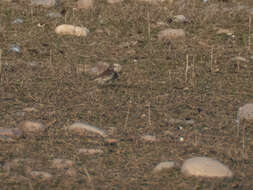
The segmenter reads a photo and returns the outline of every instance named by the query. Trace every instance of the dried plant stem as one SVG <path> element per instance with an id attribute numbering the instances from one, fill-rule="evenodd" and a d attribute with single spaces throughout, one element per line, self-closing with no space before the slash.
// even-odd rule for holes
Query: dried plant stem
<path id="1" fill-rule="evenodd" d="M 149 102 L 148 107 L 148 123 L 150 127 L 152 127 L 151 116 L 151 109 L 150 108 L 151 106 Z"/>
<path id="2" fill-rule="evenodd" d="M 195 70 L 195 58 L 193 57 L 191 68 L 191 72 L 192 70 L 191 75 L 191 83 L 193 87 L 194 85 L 194 80 L 196 75 Z"/>
<path id="3" fill-rule="evenodd" d="M 126 119 L 124 125 L 124 129 L 126 129 L 128 122 L 130 110 L 129 105 L 128 107 Z"/>
<path id="4" fill-rule="evenodd" d="M 1 77 L 2 69 L 2 49 L 0 49 L 0 75 Z"/>
<path id="5" fill-rule="evenodd" d="M 250 51 L 251 45 L 251 16 L 249 16 L 249 31 L 248 44 L 248 48 Z"/>
<path id="6" fill-rule="evenodd" d="M 189 62 L 189 57 L 187 53 L 186 58 L 186 63 L 185 76 L 185 82 L 187 82 L 188 78 Z"/>
<path id="7" fill-rule="evenodd" d="M 49 59 L 50 63 L 50 66 L 52 66 L 52 64 L 53 60 L 51 59 L 53 59 L 52 50 L 51 48 L 50 50 L 50 61 Z"/>
<path id="8" fill-rule="evenodd" d="M 242 147 L 243 145 L 243 153 L 245 156 L 245 146 L 246 148 L 245 138 L 246 134 L 245 133 L 245 122 L 243 125 L 242 138 L 243 143 L 242 141 L 243 144 Z"/>
<path id="9" fill-rule="evenodd" d="M 147 15 L 148 29 L 148 40 L 149 42 L 151 38 L 151 34 L 150 21 L 150 16 L 149 5 L 148 7 Z"/>
<path id="10" fill-rule="evenodd" d="M 93 190 L 94 188 L 94 183 L 93 185 L 91 177 L 86 167 L 84 167 L 84 170 L 86 175 L 88 179 L 88 182 L 91 184 L 92 188 Z"/>
<path id="11" fill-rule="evenodd" d="M 210 58 L 210 68 L 212 74 L 213 71 L 213 48 L 211 49 Z"/>

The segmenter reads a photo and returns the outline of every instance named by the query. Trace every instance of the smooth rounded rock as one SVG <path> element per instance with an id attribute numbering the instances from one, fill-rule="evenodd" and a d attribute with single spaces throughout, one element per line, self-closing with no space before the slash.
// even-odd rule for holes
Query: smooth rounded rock
<path id="1" fill-rule="evenodd" d="M 107 3 L 111 4 L 120 3 L 124 1 L 122 0 L 107 0 Z"/>
<path id="2" fill-rule="evenodd" d="M 152 4 L 157 4 L 165 2 L 165 0 L 137 0 L 140 2 L 144 2 Z"/>
<path id="3" fill-rule="evenodd" d="M 77 8 L 80 9 L 88 9 L 93 7 L 94 5 L 94 0 L 78 0 L 77 3 Z"/>
<path id="4" fill-rule="evenodd" d="M 246 104 L 243 106 L 239 108 L 237 116 L 237 118 L 240 122 L 242 120 L 253 121 L 253 103 L 250 103 Z"/>
<path id="5" fill-rule="evenodd" d="M 88 132 L 92 133 L 97 134 L 103 137 L 107 137 L 108 135 L 102 130 L 94 126 L 92 126 L 86 123 L 77 122 L 69 126 L 65 127 L 65 129 L 71 131 L 80 135 L 82 135 L 86 133 L 87 132 Z"/>
<path id="6" fill-rule="evenodd" d="M 31 0 L 31 5 L 35 6 L 39 6 L 48 7 L 46 8 L 52 7 L 58 4 L 59 2 L 59 0 Z"/>
<path id="7" fill-rule="evenodd" d="M 175 163 L 172 161 L 165 161 L 167 162 L 162 162 L 157 165 L 154 169 L 153 171 L 154 173 L 159 172 L 165 169 L 169 169 L 175 167 Z"/>
<path id="8" fill-rule="evenodd" d="M 55 32 L 60 35 L 71 35 L 81 37 L 81 36 L 84 37 L 88 35 L 89 31 L 86 27 L 82 27 L 65 24 L 61 24 L 63 25 L 60 25 L 55 28 Z"/>
<path id="9" fill-rule="evenodd" d="M 205 157 L 193 157 L 195 158 L 188 159 L 184 162 L 182 168 L 181 167 L 181 172 L 186 175 L 198 176 L 207 177 L 232 177 L 233 175 L 230 169 L 226 166 L 220 162 L 211 158 Z"/>
<path id="10" fill-rule="evenodd" d="M 74 164 L 74 162 L 70 160 L 62 159 L 55 159 L 51 161 L 53 162 L 52 163 L 51 167 L 54 168 L 60 169 L 69 168 L 73 166 Z"/>
<path id="11" fill-rule="evenodd" d="M 174 39 L 183 38 L 185 37 L 185 33 L 183 29 L 167 29 L 160 31 L 158 34 L 158 38 L 159 40 L 166 39 L 170 39 L 168 40 Z"/>
<path id="12" fill-rule="evenodd" d="M 25 121 L 21 123 L 20 122 L 19 128 L 23 130 L 26 133 L 30 133 L 43 132 L 46 128 L 46 126 L 41 123 L 37 122 L 29 121 Z"/>
<path id="13" fill-rule="evenodd" d="M 141 139 L 147 142 L 156 142 L 157 140 L 158 139 L 154 136 L 150 135 L 144 135 L 140 137 L 142 138 Z"/>
<path id="14" fill-rule="evenodd" d="M 179 23 L 183 23 L 187 22 L 187 20 L 185 16 L 183 15 L 177 15 L 173 17 L 173 21 Z"/>
<path id="15" fill-rule="evenodd" d="M 91 155 L 96 154 L 103 153 L 103 150 L 99 149 L 91 149 L 81 148 L 83 149 L 79 149 L 78 151 L 80 154 L 84 154 Z"/>

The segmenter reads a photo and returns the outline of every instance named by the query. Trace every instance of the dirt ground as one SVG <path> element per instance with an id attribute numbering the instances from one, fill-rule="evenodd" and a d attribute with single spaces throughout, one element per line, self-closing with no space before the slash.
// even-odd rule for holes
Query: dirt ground
<path id="1" fill-rule="evenodd" d="M 14 142 L 0 142 L 0 189 L 90 189 L 94 190 L 117 189 L 152 189 L 189 190 L 193 189 L 218 190 L 229 190 L 233 189 L 250 190 L 253 185 L 253 132 L 252 123 L 244 122 L 238 132 L 236 121 L 237 112 L 240 107 L 247 103 L 253 102 L 253 58 L 253 26 L 250 22 L 253 16 L 249 16 L 245 7 L 253 8 L 253 0 L 232 1 L 210 0 L 206 3 L 200 0 L 176 1 L 172 6 L 167 2 L 156 5 L 129 0 L 116 4 L 109 4 L 102 0 L 95 1 L 95 7 L 89 10 L 75 10 L 76 0 L 65 0 L 61 6 L 51 8 L 33 7 L 26 1 L 21 0 L 11 3 L 0 2 L 0 47 L 3 51 L 1 60 L 2 66 L 0 86 L 0 127 L 17 127 L 23 120 L 39 121 L 49 128 L 41 135 L 25 136 Z M 163 171 L 156 174 L 152 173 L 153 168 L 162 161 L 172 160 L 181 165 L 184 160 L 196 156 L 205 156 L 215 158 L 229 167 L 235 176 L 228 179 L 214 179 L 184 176 L 178 168 Z M 77 72 L 77 66 L 81 64 L 94 65 L 101 61 L 120 64 L 123 68 L 117 80 L 110 84 L 98 85 L 93 82 L 90 76 Z M 63 128 L 77 121 L 85 121 L 106 131 L 115 130 L 111 136 L 120 141 L 115 144 L 109 144 L 97 137 L 74 135 L 64 132 Z M 90 32 L 87 37 L 61 36 L 55 33 L 55 27 L 64 23 L 87 27 Z M 64 171 L 51 168 L 50 161 L 55 158 L 69 159 L 75 162 L 76 176 L 67 176 Z M 158 40 L 157 33 L 165 28 L 180 28 L 186 31 L 186 38 L 168 40 Z M 29 169 L 48 172 L 54 176 L 49 180 L 33 178 L 26 174 Z M 5 172 L 4 165 L 15 159 L 27 159 L 32 161 Z M 102 149 L 105 153 L 94 155 L 80 155 L 77 151 L 81 147 Z M 158 142 L 144 142 L 140 137 L 147 134 L 157 136 Z M 187 18 L 189 22 L 179 23 L 173 21 L 173 16 L 182 14 Z M 184 120 L 193 120 L 195 124 L 171 123 L 170 118 Z M 63 13 L 61 18 L 48 18 L 47 13 L 57 11 Z M 10 50 L 13 43 L 21 48 L 19 54 Z M 234 34 L 217 34 L 218 29 L 227 29 Z M 16 18 L 21 18 L 25 21 L 20 24 L 11 24 Z M 232 61 L 235 56 L 241 56 L 248 61 Z M 23 108 L 35 108 L 38 112 L 23 112 Z"/>

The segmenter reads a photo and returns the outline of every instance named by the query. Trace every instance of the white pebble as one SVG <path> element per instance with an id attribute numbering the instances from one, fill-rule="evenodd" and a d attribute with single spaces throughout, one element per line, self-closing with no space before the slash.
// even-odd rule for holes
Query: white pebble
<path id="1" fill-rule="evenodd" d="M 57 26 L 55 30 L 56 33 L 60 35 L 72 35 L 80 37 L 81 36 L 87 36 L 89 32 L 89 31 L 86 27 L 82 27 L 65 24 L 63 24 L 58 26 Z"/>
<path id="2" fill-rule="evenodd" d="M 159 172 L 160 172 L 161 170 L 168 169 L 175 167 L 175 163 L 172 161 L 165 161 L 167 162 L 162 162 L 157 165 L 154 169 L 153 171 L 154 173 Z"/>
<path id="3" fill-rule="evenodd" d="M 240 122 L 240 121 L 244 120 L 249 121 L 253 121 L 253 103 L 249 103 L 247 104 L 246 104 L 243 106 L 239 108 L 237 115 L 237 120 L 239 126 Z"/>
<path id="4" fill-rule="evenodd" d="M 187 20 L 185 16 L 183 15 L 177 15 L 173 17 L 173 21 L 176 22 L 180 23 L 183 22 L 187 22 Z"/>
<path id="5" fill-rule="evenodd" d="M 90 132 L 98 134 L 102 136 L 103 137 L 107 137 L 108 135 L 102 130 L 94 126 L 92 126 L 86 123 L 77 122 L 67 127 L 66 128 L 66 129 L 71 131 L 74 132 L 79 133 L 77 134 L 81 135 L 81 133 Z"/>
<path id="6" fill-rule="evenodd" d="M 232 177 L 233 174 L 229 168 L 220 162 L 216 160 L 206 157 L 195 157 L 185 161 L 181 169 L 181 172 L 186 175 L 198 176 L 207 177 Z"/>

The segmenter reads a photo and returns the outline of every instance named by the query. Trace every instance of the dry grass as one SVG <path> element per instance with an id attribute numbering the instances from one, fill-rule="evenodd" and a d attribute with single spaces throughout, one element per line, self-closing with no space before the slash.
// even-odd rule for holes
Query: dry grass
<path id="1" fill-rule="evenodd" d="M 0 127 L 13 127 L 25 120 L 37 120 L 49 127 L 43 136 L 26 137 L 14 143 L 0 143 L 0 173 L 1 189 L 158 189 L 240 189 L 251 190 L 253 183 L 252 177 L 253 151 L 253 131 L 250 123 L 245 122 L 241 132 L 238 137 L 235 119 L 238 108 L 244 104 L 252 101 L 253 71 L 252 60 L 239 70 L 229 59 L 238 55 L 248 58 L 253 55 L 251 44 L 252 29 L 251 20 L 245 11 L 227 11 L 222 8 L 230 8 L 236 5 L 232 2 L 213 0 L 206 4 L 196 0 L 185 2 L 183 6 L 176 2 L 172 7 L 165 3 L 161 6 L 150 5 L 129 0 L 121 4 L 109 5 L 102 1 L 98 1 L 92 10 L 74 10 L 75 1 L 64 1 L 65 16 L 57 19 L 47 18 L 47 13 L 56 10 L 30 7 L 25 1 L 9 4 L 0 2 L 0 47 L 3 51 L 1 60 L 0 111 Z M 160 161 L 173 160 L 180 162 L 192 156 L 207 156 L 216 158 L 230 167 L 234 174 L 233 179 L 210 179 L 185 177 L 176 169 L 153 175 L 151 171 Z M 94 64 L 100 61 L 122 64 L 123 72 L 115 83 L 103 86 L 94 86 L 89 77 L 76 72 L 75 64 Z M 85 121 L 106 130 L 116 127 L 114 137 L 121 140 L 117 145 L 106 144 L 100 139 L 72 135 L 64 132 L 63 127 L 76 121 Z M 87 38 L 68 36 L 58 36 L 53 32 L 56 26 L 64 23 L 85 26 L 91 31 Z M 67 177 L 63 172 L 50 168 L 50 161 L 54 158 L 61 158 L 73 160 L 78 174 L 74 177 Z M 168 27 L 183 28 L 187 33 L 187 38 L 174 41 L 157 41 L 157 32 Z M 50 173 L 55 176 L 50 182 L 31 178 L 26 171 L 28 167 Z M 35 163 L 25 163 L 19 167 L 5 171 L 2 165 L 16 158 L 34 159 Z M 168 19 L 177 14 L 183 14 L 189 19 L 189 23 L 171 23 L 167 26 L 158 25 L 157 21 L 167 23 Z M 106 153 L 99 155 L 81 156 L 76 152 L 81 147 L 103 149 Z M 195 120 L 195 125 L 172 124 L 167 121 L 171 118 Z M 155 143 L 142 142 L 139 136 L 144 134 L 156 135 L 160 141 Z M 216 34 L 217 27 L 233 30 L 236 38 Z M 18 44 L 21 48 L 21 53 L 17 54 L 9 51 L 10 44 Z M 22 110 L 27 107 L 35 107 L 40 112 L 28 112 L 22 117 Z M 9 24 L 17 18 L 24 18 L 24 23 L 19 25 Z M 241 1 L 252 7 L 252 1 Z M 33 61 L 37 66 L 29 66 Z M 184 137 L 183 143 L 178 139 Z M 184 130 L 178 130 L 181 125 Z M 61 11 L 62 7 L 56 9 Z"/>

